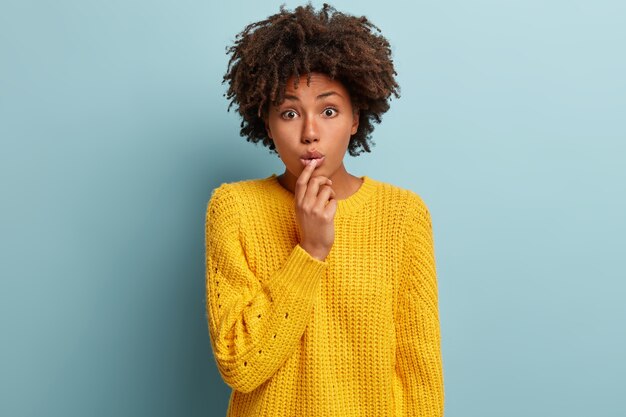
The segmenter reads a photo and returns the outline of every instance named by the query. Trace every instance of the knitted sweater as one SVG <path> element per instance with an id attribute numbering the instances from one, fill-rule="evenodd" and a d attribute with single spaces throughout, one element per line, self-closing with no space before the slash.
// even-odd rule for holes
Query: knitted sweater
<path id="1" fill-rule="evenodd" d="M 444 400 L 437 285 L 431 220 L 428 208 L 420 197 L 413 192 L 365 176 L 359 189 L 346 199 L 339 200 L 334 220 L 335 238 L 331 251 L 324 262 L 314 258 L 299 245 L 300 237 L 295 215 L 294 195 L 279 184 L 276 173 L 267 178 L 224 183 L 213 191 L 206 211 L 206 310 L 212 349 L 221 376 L 232 389 L 227 417 L 254 416 L 282 417 L 305 416 L 420 416 L 437 417 L 443 415 Z"/>

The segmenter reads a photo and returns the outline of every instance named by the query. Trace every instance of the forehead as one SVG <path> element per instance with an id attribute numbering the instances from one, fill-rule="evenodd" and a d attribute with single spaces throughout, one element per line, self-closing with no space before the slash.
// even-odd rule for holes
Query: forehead
<path id="1" fill-rule="evenodd" d="M 309 94 L 313 94 L 325 91 L 336 91 L 346 98 L 350 97 L 349 96 L 347 89 L 339 80 L 330 78 L 327 74 L 312 72 L 308 86 L 307 83 L 307 74 L 304 74 L 297 78 L 293 75 L 287 79 L 285 87 L 285 94 L 299 96 Z M 297 83 L 297 88 L 293 85 Z"/>

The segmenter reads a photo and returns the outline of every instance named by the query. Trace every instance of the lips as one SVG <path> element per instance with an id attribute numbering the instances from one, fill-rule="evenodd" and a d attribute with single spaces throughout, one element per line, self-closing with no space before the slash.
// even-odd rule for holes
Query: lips
<path id="1" fill-rule="evenodd" d="M 310 161 L 315 159 L 317 161 L 316 164 L 315 168 L 316 168 L 320 167 L 323 163 L 325 159 L 325 156 L 320 153 L 316 151 L 314 152 L 308 152 L 302 155 L 301 156 L 300 160 L 304 166 L 308 166 L 307 165 L 312 162 Z"/>
<path id="2" fill-rule="evenodd" d="M 301 155 L 301 159 L 318 159 L 323 157 L 325 156 L 317 151 L 309 151 L 304 154 Z"/>

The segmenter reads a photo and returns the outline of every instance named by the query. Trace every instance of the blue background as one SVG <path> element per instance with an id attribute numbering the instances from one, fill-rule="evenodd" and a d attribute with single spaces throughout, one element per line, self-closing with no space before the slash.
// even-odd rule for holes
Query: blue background
<path id="1" fill-rule="evenodd" d="M 2 1 L 0 16 L 0 336 L 0 416 L 224 416 L 230 390 L 219 377 L 211 351 L 204 309 L 204 213 L 212 189 L 222 183 L 283 172 L 279 158 L 239 137 L 239 119 L 227 106 L 221 81 L 227 65 L 225 48 L 245 25 L 277 12 L 280 2 L 120 1 Z M 427 202 L 432 214 L 438 267 L 447 417 L 624 416 L 626 376 L 626 270 L 622 261 L 626 250 L 626 125 L 626 3 L 619 1 L 468 1 L 413 2 L 360 0 L 331 3 L 340 10 L 369 17 L 391 42 L 402 95 L 374 131 L 374 152 L 355 158 L 346 155 L 347 170 L 414 190 Z"/>

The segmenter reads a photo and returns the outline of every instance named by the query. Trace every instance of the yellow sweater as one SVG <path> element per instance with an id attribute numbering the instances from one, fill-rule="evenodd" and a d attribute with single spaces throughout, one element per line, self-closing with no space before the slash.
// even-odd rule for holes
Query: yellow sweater
<path id="1" fill-rule="evenodd" d="M 339 202 L 334 221 L 335 238 L 332 250 L 324 261 L 314 258 L 299 245 L 300 238 L 295 215 L 293 194 L 281 186 L 276 173 L 267 178 L 224 183 L 213 191 L 206 211 L 206 275 L 207 319 L 214 356 L 223 379 L 232 389 L 227 417 L 254 416 L 282 417 L 343 416 L 420 416 L 437 417 L 443 415 L 444 399 L 437 284 L 431 220 L 427 206 L 416 193 L 364 176 L 359 191 Z"/>

